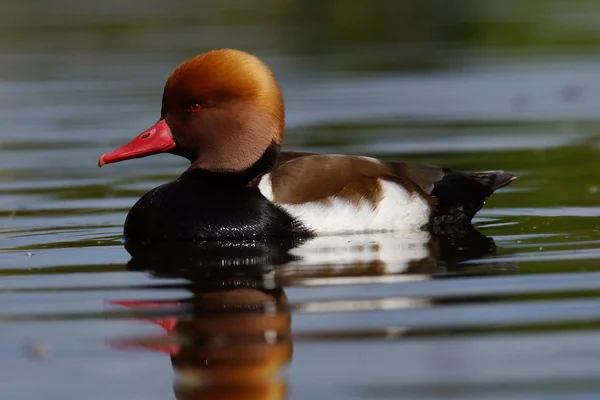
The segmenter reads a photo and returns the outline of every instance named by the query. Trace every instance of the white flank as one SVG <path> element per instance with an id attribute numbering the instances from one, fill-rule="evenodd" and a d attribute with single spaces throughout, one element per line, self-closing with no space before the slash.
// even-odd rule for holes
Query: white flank
<path id="1" fill-rule="evenodd" d="M 258 188 L 262 195 L 270 201 L 272 202 L 273 200 L 273 194 L 271 182 L 271 174 L 267 174 L 262 177 L 260 181 L 259 180 Z"/>
<path id="2" fill-rule="evenodd" d="M 411 193 L 398 184 L 383 180 L 379 180 L 383 190 L 383 197 L 375 210 L 366 199 L 358 205 L 341 198 L 335 198 L 330 202 L 312 202 L 301 204 L 276 204 L 317 234 L 337 234 L 363 232 L 392 231 L 403 231 L 420 229 L 429 221 L 430 207 L 426 200 L 415 192 Z M 262 194 L 268 199 L 273 201 L 273 193 L 269 173 L 260 180 L 258 187 Z"/>

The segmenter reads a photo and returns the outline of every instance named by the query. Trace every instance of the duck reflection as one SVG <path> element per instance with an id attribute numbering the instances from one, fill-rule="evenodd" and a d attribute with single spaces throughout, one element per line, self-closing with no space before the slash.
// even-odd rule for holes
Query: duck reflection
<path id="1" fill-rule="evenodd" d="M 283 379 L 277 375 L 278 371 L 290 361 L 292 356 L 291 319 L 285 295 L 281 289 L 267 290 L 239 287 L 196 294 L 192 302 L 193 318 L 187 321 L 180 321 L 175 328 L 183 343 L 178 353 L 171 355 L 171 360 L 180 382 L 176 387 L 176 396 L 180 399 L 196 399 L 211 394 L 220 398 L 243 399 L 283 399 L 286 391 Z"/>
<path id="2" fill-rule="evenodd" d="M 462 260 L 492 256 L 497 252 L 494 241 L 473 229 L 460 235 L 447 236 L 421 232 L 412 235 L 382 234 L 323 237 L 307 240 L 213 242 L 166 244 L 147 246 L 128 242 L 125 247 L 133 255 L 128 264 L 128 270 L 145 271 L 162 278 L 186 278 L 185 288 L 192 294 L 188 299 L 167 302 L 115 301 L 118 305 L 134 309 L 150 309 L 157 314 L 146 318 L 164 328 L 165 336 L 161 338 L 111 341 L 113 347 L 137 347 L 166 353 L 170 356 L 176 378 L 175 393 L 178 399 L 220 398 L 225 399 L 283 399 L 287 394 L 286 384 L 279 371 L 291 361 L 293 351 L 290 308 L 283 288 L 307 279 L 341 277 L 365 277 L 387 275 L 426 277 L 460 267 Z"/>
<path id="3" fill-rule="evenodd" d="M 252 240 L 234 241 L 207 241 L 195 243 L 165 243 L 149 245 L 130 242 L 125 244 L 125 248 L 133 256 L 127 267 L 133 270 L 146 270 L 160 276 L 182 277 L 194 282 L 198 281 L 196 274 L 203 276 L 209 271 L 216 277 L 220 274 L 226 276 L 231 273 L 227 268 L 239 267 L 245 274 L 268 270 L 279 278 L 285 275 L 297 276 L 364 275 L 415 274 L 432 275 L 464 269 L 463 263 L 468 260 L 489 258 L 496 255 L 497 248 L 493 238 L 485 236 L 473 227 L 456 231 L 435 233 L 427 231 L 376 233 L 347 235 L 321 236 L 311 239 Z"/>
<path id="4" fill-rule="evenodd" d="M 282 289 L 266 289 L 258 269 L 253 272 L 240 270 L 245 266 L 231 267 L 228 274 L 208 269 L 195 274 L 195 278 L 203 280 L 192 289 L 193 296 L 184 300 L 161 302 L 135 301 L 114 301 L 113 303 L 140 311 L 152 311 L 155 315 L 147 319 L 161 326 L 166 331 L 163 337 L 111 340 L 112 347 L 121 348 L 135 347 L 165 353 L 170 356 L 176 379 L 174 389 L 177 399 L 217 398 L 222 399 L 284 399 L 286 391 L 285 382 L 278 373 L 291 360 L 293 348 L 291 338 L 291 319 L 286 297 Z M 186 266 L 181 273 L 189 277 L 190 266 Z M 176 318 L 169 314 L 183 314 Z"/>
<path id="5" fill-rule="evenodd" d="M 273 284 L 272 273 L 275 267 L 297 260 L 289 251 L 301 243 L 293 240 L 267 241 L 250 240 L 235 242 L 172 243 L 149 246 L 127 243 L 126 248 L 133 256 L 128 265 L 128 270 L 143 270 L 164 278 L 185 278 L 190 283 L 186 287 L 193 296 L 179 302 L 183 315 L 167 325 L 161 317 L 153 320 L 167 330 L 167 336 L 176 343 L 176 348 L 168 347 L 176 378 L 175 393 L 178 399 L 218 398 L 223 399 L 283 399 L 287 393 L 286 384 L 278 372 L 291 361 L 293 348 L 291 338 L 291 318 L 284 290 Z M 118 346 L 149 348 L 147 340 L 124 341 L 117 341 Z M 131 303 L 117 302 L 122 305 L 132 307 Z M 138 304 L 134 308 L 144 307 Z"/>

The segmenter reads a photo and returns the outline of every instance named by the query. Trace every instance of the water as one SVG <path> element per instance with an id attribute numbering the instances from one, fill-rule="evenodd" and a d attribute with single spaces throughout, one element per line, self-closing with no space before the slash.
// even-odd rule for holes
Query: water
<path id="1" fill-rule="evenodd" d="M 213 398 L 403 398 L 520 399 L 597 398 L 600 328 L 600 180 L 597 176 L 600 76 L 594 51 L 600 41 L 591 20 L 600 10 L 594 2 L 537 2 L 543 14 L 514 1 L 494 10 L 493 2 L 464 1 L 455 13 L 443 14 L 430 2 L 354 2 L 348 9 L 332 1 L 320 5 L 291 1 L 283 8 L 267 2 L 253 8 L 234 1 L 189 12 L 194 3 L 172 6 L 150 3 L 128 9 L 110 1 L 94 5 L 40 3 L 35 9 L 11 2 L 2 5 L 0 48 L 0 367 L 3 398 Z M 462 170 L 509 169 L 520 176 L 510 187 L 500 190 L 474 219 L 476 231 L 452 240 L 423 233 L 342 236 L 299 243 L 242 243 L 224 248 L 147 249 L 132 259 L 121 244 L 122 225 L 128 209 L 144 192 L 179 175 L 187 164 L 167 154 L 97 169 L 96 158 L 156 122 L 163 82 L 174 65 L 203 49 L 235 45 L 255 52 L 275 70 L 287 98 L 287 149 L 367 155 L 424 162 Z"/>

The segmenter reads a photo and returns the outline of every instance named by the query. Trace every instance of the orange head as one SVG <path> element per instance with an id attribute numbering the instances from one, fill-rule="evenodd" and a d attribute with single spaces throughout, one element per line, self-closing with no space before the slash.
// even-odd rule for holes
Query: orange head
<path id="1" fill-rule="evenodd" d="M 161 116 L 159 121 L 127 144 L 100 157 L 100 165 L 167 152 L 188 158 L 193 167 L 216 172 L 242 172 L 257 162 L 269 147 L 278 150 L 283 137 L 284 125 L 284 105 L 280 88 L 270 69 L 256 57 L 241 51 L 225 49 L 212 51 L 198 55 L 180 64 L 172 73 L 166 83 L 163 94 Z"/>

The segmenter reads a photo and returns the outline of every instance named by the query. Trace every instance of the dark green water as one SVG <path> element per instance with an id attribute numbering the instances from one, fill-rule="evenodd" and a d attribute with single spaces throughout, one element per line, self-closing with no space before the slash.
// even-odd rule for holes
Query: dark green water
<path id="1" fill-rule="evenodd" d="M 116 399 L 282 398 L 383 399 L 399 398 L 522 399 L 593 399 L 600 393 L 600 180 L 598 172 L 600 126 L 599 3 L 591 1 L 458 1 L 453 3 L 428 1 L 298 1 L 250 3 L 230 0 L 215 4 L 107 1 L 91 5 L 77 2 L 3 3 L 0 7 L 0 379 L 3 399 L 59 398 Z M 205 49 L 236 46 L 256 53 L 272 67 L 282 84 L 287 106 L 286 148 L 414 160 L 464 170 L 510 169 L 520 178 L 493 197 L 475 219 L 476 233 L 450 240 L 423 233 L 411 235 L 363 235 L 319 239 L 294 248 L 287 244 L 248 248 L 241 245 L 192 253 L 160 249 L 132 261 L 120 242 L 122 225 L 128 209 L 144 192 L 179 175 L 187 163 L 168 154 L 97 169 L 97 156 L 131 138 L 157 120 L 163 81 L 180 61 Z"/>

